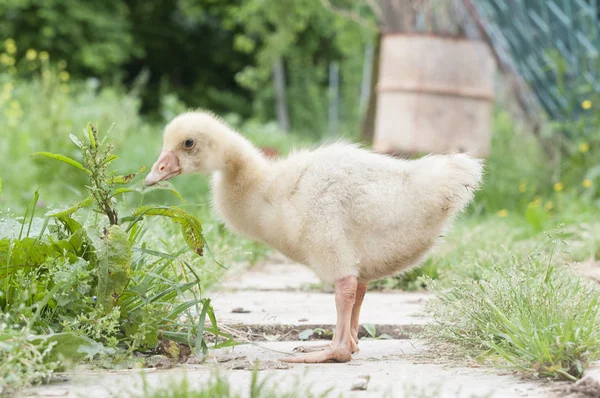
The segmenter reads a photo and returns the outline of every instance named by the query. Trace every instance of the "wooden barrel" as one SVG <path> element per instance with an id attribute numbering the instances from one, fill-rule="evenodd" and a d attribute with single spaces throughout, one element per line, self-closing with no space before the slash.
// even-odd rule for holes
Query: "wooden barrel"
<path id="1" fill-rule="evenodd" d="M 377 106 L 373 149 L 378 152 L 389 153 L 443 153 L 466 152 L 479 157 L 485 157 L 489 154 L 491 119 L 493 107 L 495 62 L 485 43 L 466 39 L 416 34 L 389 34 L 382 38 L 380 59 Z"/>

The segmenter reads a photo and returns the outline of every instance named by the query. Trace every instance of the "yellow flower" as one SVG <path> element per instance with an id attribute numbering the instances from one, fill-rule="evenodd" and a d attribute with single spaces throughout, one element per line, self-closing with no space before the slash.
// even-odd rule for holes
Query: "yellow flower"
<path id="1" fill-rule="evenodd" d="M 592 102 L 589 100 L 585 100 L 581 103 L 581 107 L 586 110 L 590 109 L 592 106 Z"/>
<path id="2" fill-rule="evenodd" d="M 580 152 L 584 153 L 589 151 L 589 144 L 587 143 L 581 143 L 578 148 Z"/>
<path id="3" fill-rule="evenodd" d="M 34 49 L 28 49 L 25 55 L 26 59 L 30 61 L 34 61 L 37 57 L 37 51 Z"/>
<path id="4" fill-rule="evenodd" d="M 582 185 L 586 188 L 591 188 L 593 184 L 592 180 L 590 179 L 585 179 L 582 183 Z"/>
<path id="5" fill-rule="evenodd" d="M 540 196 L 536 196 L 533 201 L 528 204 L 529 207 L 536 207 L 540 205 L 541 203 L 541 198 Z"/>
<path id="6" fill-rule="evenodd" d="M 14 57 L 4 53 L 0 55 L 0 62 L 8 66 L 12 66 L 15 64 L 15 60 Z"/>
<path id="7" fill-rule="evenodd" d="M 61 81 L 66 82 L 69 80 L 70 76 L 70 74 L 66 71 L 62 71 L 59 76 L 60 76 Z"/>
<path id="8" fill-rule="evenodd" d="M 544 207 L 545 210 L 548 211 L 552 210 L 554 207 L 554 205 L 552 201 L 550 201 L 546 203 Z"/>
<path id="9" fill-rule="evenodd" d="M 520 183 L 518 188 L 521 193 L 523 193 L 527 191 L 527 184 L 524 182 L 522 182 Z"/>
<path id="10" fill-rule="evenodd" d="M 58 64 L 59 68 L 64 69 L 67 67 L 67 62 L 64 60 L 62 60 L 58 62 Z"/>
<path id="11" fill-rule="evenodd" d="M 4 40 L 4 46 L 7 52 L 7 53 L 12 54 L 16 53 L 17 49 L 15 41 L 11 38 Z"/>
<path id="12" fill-rule="evenodd" d="M 41 51 L 39 54 L 39 59 L 43 61 L 47 61 L 49 58 L 49 53 L 46 51 Z"/>
<path id="13" fill-rule="evenodd" d="M 508 215 L 508 211 L 505 209 L 501 209 L 503 210 L 498 211 L 497 216 L 500 217 L 506 217 Z"/>
<path id="14" fill-rule="evenodd" d="M 554 184 L 554 190 L 555 192 L 559 192 L 563 190 L 564 187 L 562 183 L 560 182 L 558 182 Z"/>

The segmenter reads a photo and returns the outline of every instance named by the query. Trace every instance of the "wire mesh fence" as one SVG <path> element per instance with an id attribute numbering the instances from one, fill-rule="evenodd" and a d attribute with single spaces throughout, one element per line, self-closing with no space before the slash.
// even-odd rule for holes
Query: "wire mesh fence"
<path id="1" fill-rule="evenodd" d="M 484 17 L 487 33 L 491 38 L 499 55 L 512 64 L 533 90 L 541 105 L 551 118 L 558 120 L 576 119 L 582 110 L 580 104 L 587 96 L 600 94 L 600 37 L 599 0 L 480 0 L 473 2 L 479 13 Z"/>

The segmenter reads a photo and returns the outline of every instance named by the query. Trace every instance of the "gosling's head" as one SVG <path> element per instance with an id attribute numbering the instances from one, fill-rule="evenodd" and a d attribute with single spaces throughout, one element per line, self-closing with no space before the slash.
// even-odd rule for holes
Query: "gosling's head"
<path id="1" fill-rule="evenodd" d="M 224 154 L 225 148 L 233 133 L 224 123 L 208 112 L 188 112 L 174 118 L 165 128 L 164 132 L 162 152 L 145 180 L 145 185 L 150 186 L 184 173 L 209 173 L 220 170 L 224 167 Z"/>

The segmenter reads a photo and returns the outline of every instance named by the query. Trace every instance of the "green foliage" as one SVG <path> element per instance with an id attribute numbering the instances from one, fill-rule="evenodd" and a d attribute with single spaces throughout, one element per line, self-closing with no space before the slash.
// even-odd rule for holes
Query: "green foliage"
<path id="1" fill-rule="evenodd" d="M 43 349 L 30 340 L 30 331 L 26 329 L 17 330 L 17 329 L 8 328 L 4 320 L 0 325 L 0 395 L 6 395 L 21 387 L 41 382 L 48 379 L 59 366 L 58 362 L 51 362 L 47 360 L 51 349 L 47 347 Z"/>
<path id="2" fill-rule="evenodd" d="M 209 299 L 200 299 L 200 279 L 184 256 L 187 251 L 181 250 L 173 255 L 145 248 L 144 236 L 148 227 L 140 221 L 144 215 L 165 216 L 183 225 L 185 239 L 196 256 L 201 255 L 204 239 L 200 223 L 196 217 L 182 209 L 166 207 L 141 207 L 130 216 L 119 220 L 115 196 L 137 190 L 116 187 L 134 183 L 135 174 L 121 175 L 108 170 L 109 163 L 117 159 L 105 138 L 101 139 L 89 123 L 82 140 L 71 135 L 72 140 L 82 152 L 82 163 L 67 157 L 45 152 L 43 156 L 66 163 L 87 176 L 89 180 L 85 187 L 91 196 L 68 209 L 48 212 L 41 228 L 35 217 L 39 196 L 37 191 L 29 206 L 18 233 L 0 240 L 0 282 L 4 288 L 0 300 L 0 306 L 10 325 L 21 325 L 40 335 L 32 339 L 33 346 L 48 363 L 65 365 L 69 362 L 109 355 L 113 358 L 121 352 L 146 351 L 155 347 L 161 338 L 189 345 L 198 345 L 198 350 L 207 351 L 208 346 L 204 338 L 204 332 L 216 335 L 215 346 L 232 344 L 230 337 L 219 331 Z M 95 203 L 95 211 L 85 226 L 74 218 Z M 24 378 L 22 383 L 31 383 L 39 379 Z M 210 327 L 205 327 L 206 316 L 210 321 Z M 18 386 L 16 381 L 10 385 Z"/>
<path id="3" fill-rule="evenodd" d="M 236 80 L 254 93 L 256 108 L 263 121 L 274 119 L 274 94 L 270 82 L 273 64 L 281 58 L 287 70 L 287 83 L 288 105 L 293 129 L 315 138 L 322 137 L 327 130 L 328 76 L 329 62 L 338 62 L 343 83 L 341 95 L 342 122 L 341 131 L 356 133 L 359 122 L 358 95 L 362 73 L 362 59 L 366 44 L 372 40 L 376 31 L 374 26 L 360 25 L 323 7 L 323 2 L 316 0 L 301 0 L 289 4 L 274 0 L 264 1 L 247 1 L 230 13 L 232 20 L 244 27 L 244 33 L 236 36 L 236 50 L 252 52 L 255 61 L 236 74 Z"/>
<path id="4" fill-rule="evenodd" d="M 289 3 L 273 1 L 248 1 L 216 2 L 212 0 L 155 0 L 143 3 L 127 0 L 110 0 L 99 5 L 81 0 L 73 1 L 67 6 L 60 1 L 24 0 L 11 0 L 0 5 L 0 17 L 4 22 L 0 30 L 0 37 L 8 38 L 2 61 L 16 75 L 27 76 L 40 67 L 38 60 L 44 54 L 42 63 L 49 65 L 56 61 L 76 77 L 98 76 L 105 83 L 124 82 L 144 100 L 144 109 L 158 114 L 164 98 L 181 98 L 188 106 L 208 108 L 221 113 L 233 112 L 247 118 L 258 116 L 262 122 L 275 118 L 274 93 L 270 84 L 273 62 L 279 59 L 284 59 L 288 84 L 288 104 L 293 129 L 319 137 L 326 131 L 327 87 L 329 62 L 337 62 L 341 65 L 342 91 L 341 117 L 343 130 L 354 133 L 358 124 L 358 96 L 365 43 L 371 41 L 375 32 L 374 25 L 364 26 L 330 11 L 318 0 L 305 0 Z M 363 6 L 365 16 L 370 17 L 368 9 Z M 353 3 L 345 1 L 340 5 L 349 6 Z M 56 107 L 53 103 L 43 107 Z"/>
<path id="5" fill-rule="evenodd" d="M 481 258 L 476 265 L 477 279 L 461 278 L 455 280 L 445 288 L 434 286 L 439 302 L 432 308 L 437 325 L 431 332 L 432 338 L 454 342 L 475 356 L 492 355 L 528 373 L 555 378 L 574 380 L 581 377 L 586 365 L 600 356 L 600 314 L 598 304 L 600 292 L 591 282 L 584 281 L 563 268 L 556 265 L 552 258 L 534 252 L 528 256 L 510 253 Z"/>
<path id="6" fill-rule="evenodd" d="M 133 22 L 128 8 L 122 0 L 112 0 L 95 3 L 84 1 L 74 1 L 67 3 L 55 0 L 10 0 L 0 3 L 0 15 L 4 22 L 0 28 L 0 37 L 17 39 L 18 48 L 44 50 L 52 53 L 59 59 L 67 61 L 76 72 L 90 72 L 96 74 L 115 73 L 122 65 L 133 57 L 142 55 L 142 49 L 135 42 L 131 31 Z"/>
<path id="7" fill-rule="evenodd" d="M 68 363 L 80 360 L 87 357 L 91 358 L 100 354 L 109 354 L 113 352 L 88 338 L 68 333 L 58 333 L 42 335 L 33 334 L 29 328 L 10 328 L 4 320 L 0 324 L 0 396 L 10 395 L 16 389 L 45 381 L 57 370 L 61 370 L 61 363 Z"/>

